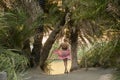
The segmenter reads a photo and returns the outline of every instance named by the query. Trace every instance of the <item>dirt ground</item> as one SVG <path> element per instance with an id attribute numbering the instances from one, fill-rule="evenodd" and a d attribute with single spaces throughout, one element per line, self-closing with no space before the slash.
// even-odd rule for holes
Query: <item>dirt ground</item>
<path id="1" fill-rule="evenodd" d="M 87 72 L 84 68 L 83 70 L 83 68 L 79 70 L 72 72 L 71 72 L 67 74 L 63 74 L 64 72 L 64 66 L 62 61 L 57 61 L 59 62 L 55 62 L 51 63 L 51 67 L 52 71 L 51 70 L 50 74 L 42 74 L 39 72 L 40 71 L 36 69 L 36 70 L 33 69 L 31 70 L 27 73 L 26 74 L 24 78 L 24 80 L 112 80 L 112 74 L 114 71 L 113 69 L 109 69 L 97 68 L 89 68 Z M 70 69 L 71 65 L 70 66 L 71 62 L 72 61 L 67 62 L 69 63 L 68 65 L 68 69 Z"/>

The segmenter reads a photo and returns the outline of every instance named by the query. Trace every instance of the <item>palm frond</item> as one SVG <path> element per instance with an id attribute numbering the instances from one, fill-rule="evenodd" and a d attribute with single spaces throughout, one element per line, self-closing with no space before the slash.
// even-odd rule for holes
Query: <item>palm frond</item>
<path id="1" fill-rule="evenodd" d="M 26 57 L 23 56 L 18 54 L 19 53 L 15 54 L 17 53 L 10 51 L 12 50 L 5 49 L 2 47 L 0 47 L 0 71 L 4 71 L 7 72 L 8 79 L 11 80 L 18 80 L 19 78 L 18 77 L 18 73 L 19 73 L 25 70 L 25 68 L 27 68 L 28 61 Z"/>

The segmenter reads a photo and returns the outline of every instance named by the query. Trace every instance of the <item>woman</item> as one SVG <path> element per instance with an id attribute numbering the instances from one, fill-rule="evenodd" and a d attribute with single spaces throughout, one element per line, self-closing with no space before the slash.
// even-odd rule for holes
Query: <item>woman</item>
<path id="1" fill-rule="evenodd" d="M 62 50 L 56 50 L 55 53 L 58 54 L 59 58 L 63 60 L 65 68 L 65 72 L 63 73 L 68 73 L 67 66 L 67 60 L 70 59 L 70 54 L 69 45 L 67 39 L 64 39 L 64 40 L 63 44 L 62 42 L 59 48 L 57 48 Z"/>

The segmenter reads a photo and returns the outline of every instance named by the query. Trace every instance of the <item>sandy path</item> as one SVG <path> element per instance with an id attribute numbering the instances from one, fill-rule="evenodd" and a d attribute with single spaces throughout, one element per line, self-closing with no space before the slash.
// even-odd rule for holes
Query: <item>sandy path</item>
<path id="1" fill-rule="evenodd" d="M 54 61 L 56 62 L 52 62 L 51 65 L 51 69 L 52 69 L 50 73 L 51 75 L 58 74 L 63 74 L 64 72 L 64 66 L 63 61 Z M 68 64 L 68 70 L 70 70 L 71 65 L 71 61 L 69 59 Z"/>
<path id="2" fill-rule="evenodd" d="M 64 67 L 63 62 L 57 62 L 55 65 L 53 62 L 51 67 L 55 69 L 50 73 L 53 75 L 49 75 L 41 74 L 38 72 L 40 70 L 32 70 L 28 73 L 30 74 L 27 74 L 24 78 L 24 80 L 111 80 L 113 71 L 112 69 L 108 69 L 96 68 L 89 68 L 88 72 L 87 70 L 86 72 L 85 69 L 81 69 L 77 71 L 69 73 L 70 74 L 62 74 L 64 71 Z M 68 67 L 70 70 L 70 63 L 71 63 L 69 60 L 69 67 Z M 55 75 L 56 74 L 58 75 Z"/>

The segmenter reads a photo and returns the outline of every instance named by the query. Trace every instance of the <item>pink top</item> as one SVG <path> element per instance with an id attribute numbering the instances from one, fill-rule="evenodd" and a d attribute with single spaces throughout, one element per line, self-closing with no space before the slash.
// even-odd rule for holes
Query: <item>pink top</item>
<path id="1" fill-rule="evenodd" d="M 70 59 L 71 59 L 70 52 L 70 50 L 55 50 L 54 53 L 57 54 L 58 54 L 59 59 L 67 59 L 65 58 Z"/>

